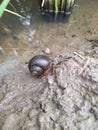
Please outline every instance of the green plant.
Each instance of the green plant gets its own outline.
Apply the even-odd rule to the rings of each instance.
[[[0,18],[1,18],[6,8],[10,1],[11,0],[3,0],[0,6]]]
[[[0,19],[5,11],[12,14],[22,18],[24,18],[24,17],[15,12],[12,11],[7,9],[6,8],[10,2],[10,0],[3,0],[0,6]]]

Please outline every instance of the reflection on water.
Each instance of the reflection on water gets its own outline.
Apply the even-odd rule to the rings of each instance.
[[[31,13],[28,13],[25,18],[26,19],[20,18],[21,23],[26,26],[30,26],[31,23],[30,22],[32,15]]]

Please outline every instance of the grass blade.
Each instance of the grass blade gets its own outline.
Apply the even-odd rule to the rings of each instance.
[[[3,1],[0,6],[0,18],[1,18],[6,8],[10,1],[11,0],[3,0]]]
[[[9,9],[4,9],[4,11],[5,11],[12,14],[22,18],[24,19],[26,18],[22,16],[15,12],[8,10]]]

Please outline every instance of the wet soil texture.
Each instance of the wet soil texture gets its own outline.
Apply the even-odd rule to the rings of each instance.
[[[3,130],[59,130],[98,130],[98,61],[93,58],[80,55],[77,53],[71,54],[67,56],[65,55],[56,57],[55,60],[56,65],[54,67],[53,71],[46,77],[40,79],[36,79],[32,78],[26,65],[21,64],[17,64],[14,69],[3,77],[0,83],[0,98],[1,102],[0,107],[0,129]],[[60,59],[62,61],[63,58],[64,60],[60,63]],[[57,65],[57,62],[61,64]]]

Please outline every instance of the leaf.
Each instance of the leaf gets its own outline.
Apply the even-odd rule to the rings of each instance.
[[[11,0],[3,0],[0,6],[0,18],[1,18],[6,8],[10,1]]]

